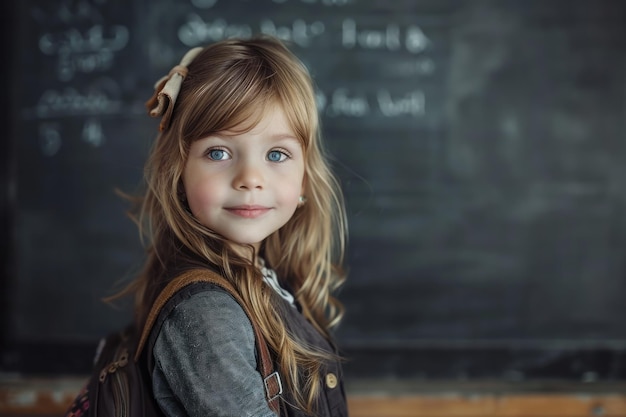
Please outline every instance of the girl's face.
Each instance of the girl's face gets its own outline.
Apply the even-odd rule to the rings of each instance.
[[[304,171],[304,157],[301,145],[289,125],[281,106],[275,105],[266,111],[265,115],[253,129],[245,133],[223,132],[192,142],[183,174],[183,182],[187,200],[192,213],[200,223],[231,241],[242,244],[252,244],[257,250],[264,239],[287,223],[296,210],[303,191]]]

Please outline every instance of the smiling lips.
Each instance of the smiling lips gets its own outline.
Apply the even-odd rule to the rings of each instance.
[[[268,212],[270,208],[262,206],[257,206],[241,205],[243,206],[228,207],[224,209],[230,213],[241,217],[248,218],[255,218],[259,217]]]

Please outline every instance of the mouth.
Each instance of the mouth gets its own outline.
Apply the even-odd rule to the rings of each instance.
[[[234,215],[245,218],[256,218],[261,216],[271,210],[269,207],[260,206],[256,206],[242,205],[243,206],[227,207],[226,206],[225,210]]]

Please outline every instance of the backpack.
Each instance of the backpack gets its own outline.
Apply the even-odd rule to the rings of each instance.
[[[65,415],[67,417],[153,417],[163,416],[153,396],[151,377],[154,361],[152,355],[152,351],[161,327],[170,312],[183,300],[196,293],[208,290],[212,285],[216,285],[227,291],[241,306],[253,325],[258,360],[258,370],[263,378],[268,404],[275,413],[279,414],[279,397],[282,392],[282,387],[279,375],[274,369],[266,342],[257,324],[251,319],[251,315],[233,286],[225,279],[213,271],[206,269],[192,269],[173,279],[158,296],[150,311],[143,329],[139,332],[135,325],[131,325],[102,339],[96,351],[93,370],[87,382]]]

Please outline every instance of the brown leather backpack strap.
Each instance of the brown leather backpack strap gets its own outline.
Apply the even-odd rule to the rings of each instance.
[[[161,292],[155,301],[147,317],[135,355],[134,360],[138,360],[149,336],[150,332],[162,309],[168,301],[181,289],[191,284],[199,282],[207,282],[218,286],[228,292],[238,303],[242,308],[250,321],[254,330],[256,348],[260,358],[260,372],[264,382],[267,400],[273,411],[279,414],[279,397],[283,390],[279,374],[275,371],[272,359],[265,339],[259,327],[252,317],[242,298],[232,284],[220,275],[209,269],[194,269],[185,272],[171,281]]]

